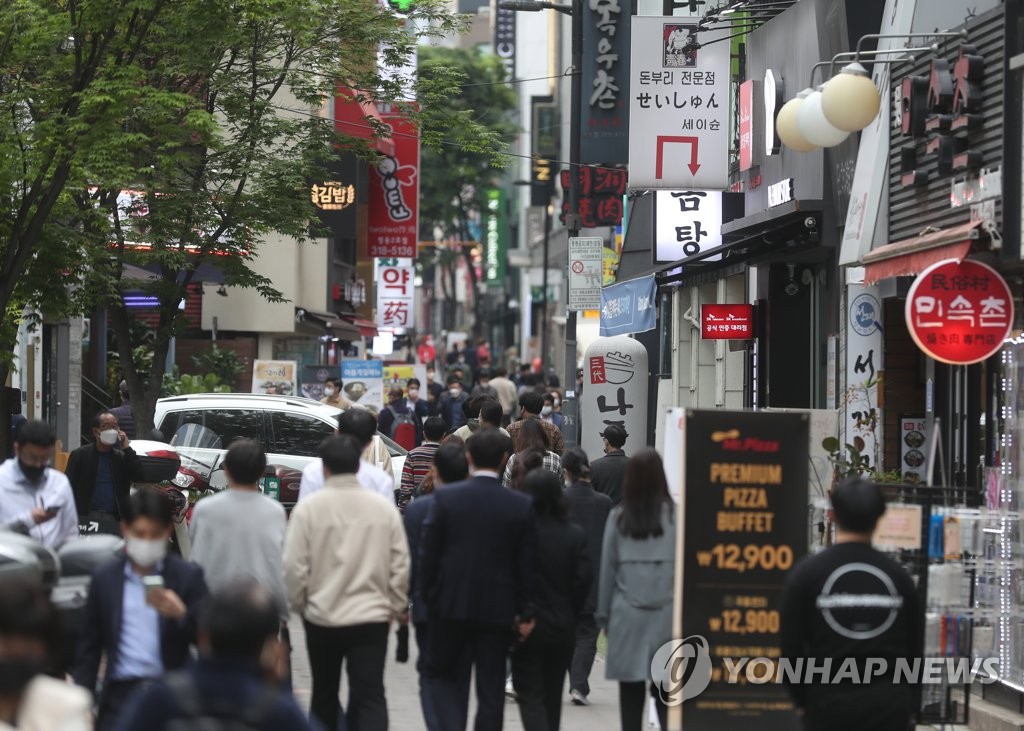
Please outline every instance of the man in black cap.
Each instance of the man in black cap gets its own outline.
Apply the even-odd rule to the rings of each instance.
[[[618,505],[621,500],[622,484],[628,458],[622,449],[628,436],[625,429],[621,426],[613,424],[606,427],[601,435],[604,442],[604,456],[593,461],[590,466],[591,482],[595,490],[608,496],[612,501],[613,505]]]

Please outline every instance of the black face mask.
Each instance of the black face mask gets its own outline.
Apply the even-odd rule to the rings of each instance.
[[[42,477],[46,468],[45,466],[32,465],[28,465],[19,459],[18,462],[20,469],[29,481],[34,483],[39,481]]]
[[[45,671],[44,663],[38,661],[18,658],[0,659],[0,696],[11,696],[21,694],[34,677],[41,674]]]

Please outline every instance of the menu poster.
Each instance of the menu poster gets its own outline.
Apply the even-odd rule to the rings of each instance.
[[[782,592],[787,572],[807,551],[809,435],[810,422],[808,414],[713,411],[687,411],[684,442],[685,499],[681,560],[683,568],[681,607],[681,637],[705,637],[711,664],[711,682],[705,690],[682,704],[683,722],[687,731],[718,731],[729,728],[756,728],[760,731],[795,731],[800,725],[783,683],[751,683],[743,672],[731,684],[725,659],[766,658],[775,661],[780,657],[780,616]]]
[[[900,458],[900,471],[904,482],[911,484],[923,483],[927,475],[927,462],[929,451],[927,432],[927,422],[924,416],[901,416],[899,420]]]

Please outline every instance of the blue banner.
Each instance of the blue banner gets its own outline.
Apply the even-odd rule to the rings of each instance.
[[[604,337],[639,333],[654,329],[656,325],[656,285],[654,274],[648,276],[620,283],[606,287],[601,290],[600,335]]]

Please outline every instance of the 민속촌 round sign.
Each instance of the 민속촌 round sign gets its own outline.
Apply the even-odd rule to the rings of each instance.
[[[997,352],[1010,333],[1013,320],[1013,298],[1006,281],[991,267],[975,260],[945,260],[930,266],[919,275],[910,288],[906,302],[905,317],[909,332],[920,349],[936,360],[953,365],[966,365],[983,361]]]

